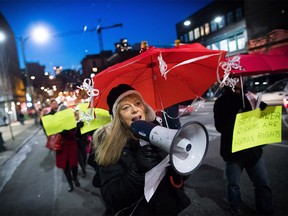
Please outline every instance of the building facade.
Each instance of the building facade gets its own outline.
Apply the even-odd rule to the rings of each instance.
[[[287,46],[288,38],[287,32],[288,28],[288,1],[276,0],[267,0],[263,1],[257,0],[253,1],[245,0],[231,0],[227,1],[215,0],[205,7],[176,24],[176,30],[178,39],[183,43],[191,43],[198,42],[204,45],[208,48],[213,49],[227,50],[228,52],[227,56],[231,56],[244,53],[271,53],[274,48],[282,47],[283,54],[288,50]]]
[[[19,64],[19,61],[17,53],[15,36],[11,28],[3,15],[0,12],[0,31],[5,37],[0,42],[0,96],[0,125],[3,123],[6,116],[6,121],[10,119],[12,121],[17,120],[17,112],[20,108],[20,104],[26,102],[25,95],[25,89]]]
[[[288,55],[288,1],[278,0],[231,0],[227,1],[215,0],[195,13],[184,19],[176,24],[176,30],[178,39],[183,43],[191,43],[198,42],[210,49],[217,50],[224,50],[228,51],[226,56],[231,57],[240,54],[251,54],[255,53],[268,54]],[[247,85],[256,90],[254,83],[263,83],[263,86],[256,89],[263,90],[269,85],[272,84],[278,80],[288,76],[288,70],[287,73],[281,73],[273,75],[268,74],[256,76],[246,77]],[[253,79],[257,79],[257,82]]]

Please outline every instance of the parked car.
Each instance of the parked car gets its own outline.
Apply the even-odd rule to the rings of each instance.
[[[263,101],[269,105],[283,105],[284,102],[283,101],[284,98],[288,97],[288,79],[282,79],[284,80],[280,80],[271,85],[265,90],[261,93],[262,95],[262,101]]]
[[[179,115],[182,116],[190,115],[193,110],[193,107],[189,105],[190,106],[180,105],[179,108]]]

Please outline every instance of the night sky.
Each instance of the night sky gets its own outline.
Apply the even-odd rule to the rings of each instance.
[[[27,62],[37,62],[42,65],[46,65],[46,71],[53,73],[53,66],[63,66],[63,69],[77,69],[81,68],[81,60],[88,54],[97,54],[100,52],[98,36],[96,29],[99,19],[101,19],[100,27],[107,27],[115,24],[122,23],[123,27],[112,28],[102,30],[102,34],[104,50],[112,50],[114,53],[114,43],[119,42],[121,38],[127,38],[130,45],[136,44],[144,40],[148,41],[148,45],[160,46],[173,44],[176,37],[176,24],[206,5],[213,0],[123,0],[17,0],[0,0],[0,10],[10,25],[16,37],[25,37],[30,36],[31,29],[39,25],[44,25],[49,31],[51,35],[49,40],[44,44],[38,44],[30,38],[25,45],[25,51]],[[17,43],[20,65],[22,68],[24,64],[21,54],[20,43],[17,39]],[[93,30],[84,32],[84,25],[89,30]]]

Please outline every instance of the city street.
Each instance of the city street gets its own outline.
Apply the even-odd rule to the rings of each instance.
[[[72,215],[83,216],[94,215],[99,216],[104,213],[104,208],[99,190],[93,187],[91,183],[94,173],[93,169],[89,166],[87,176],[83,178],[79,175],[80,187],[74,189],[72,193],[67,192],[67,185],[65,177],[61,170],[57,169],[55,165],[55,155],[53,151],[49,151],[45,146],[46,138],[42,130],[39,130],[19,151],[3,164],[0,167],[0,204],[1,202],[0,215],[3,216],[11,215],[24,216],[42,215],[49,216]],[[209,146],[208,151],[199,169],[192,173],[185,185],[185,190],[191,200],[191,205],[180,214],[180,216],[205,216],[209,215],[214,216],[228,215],[226,197],[225,198],[224,164],[222,159],[219,155],[219,142],[220,134],[214,129],[213,115],[212,108],[214,103],[206,103],[205,108],[186,116],[181,117],[181,123],[183,124],[189,121],[198,121],[205,125],[209,134]],[[288,215],[288,210],[287,206],[288,200],[288,190],[287,186],[288,178],[288,174],[286,168],[288,164],[288,143],[286,137],[288,137],[288,128],[283,123],[283,137],[285,137],[282,143],[272,144],[264,146],[264,155],[270,179],[274,202],[275,210],[275,215]],[[246,173],[244,172],[241,179],[241,188],[243,204],[243,210],[245,215],[257,215],[254,206],[254,194],[253,186]]]

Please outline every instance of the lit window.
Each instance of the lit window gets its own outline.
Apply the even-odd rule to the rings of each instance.
[[[221,17],[217,17],[215,20],[215,21],[218,25],[218,29],[220,29],[225,26],[225,17],[223,16],[219,16]],[[216,20],[217,18],[217,22]]]
[[[221,41],[220,42],[220,50],[224,50],[228,51],[227,39],[226,41],[226,39]]]
[[[232,52],[237,50],[236,41],[234,37],[230,37],[232,38],[229,38],[229,51]]]
[[[200,36],[200,32],[199,28],[195,28],[194,31],[195,39],[198,39]]]
[[[194,37],[192,29],[191,32],[190,30],[188,34],[189,36],[189,40],[190,42],[194,40]]]
[[[202,26],[200,28],[200,32],[202,38],[205,34],[204,31],[204,27]]]
[[[204,25],[205,31],[205,35],[208,35],[210,32],[210,28],[209,23],[207,23]]]
[[[238,49],[244,49],[245,47],[245,40],[243,32],[242,34],[237,35],[237,41]]]
[[[214,50],[219,50],[218,44],[215,43],[211,45],[211,49]]]

